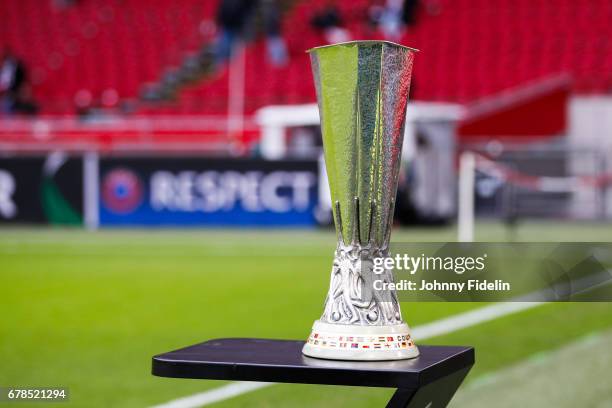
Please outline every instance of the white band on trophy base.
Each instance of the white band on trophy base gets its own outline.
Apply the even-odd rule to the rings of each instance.
[[[313,326],[312,332],[303,349],[303,354],[311,357],[327,359],[371,361],[398,360],[417,357],[419,353],[418,349],[411,337],[409,328],[407,324],[376,326],[364,326],[323,323],[317,320]]]

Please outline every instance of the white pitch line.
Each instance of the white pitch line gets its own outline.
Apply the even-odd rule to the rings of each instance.
[[[508,302],[494,304],[459,314],[412,328],[412,337],[418,341],[450,333],[511,314],[527,310],[542,304],[543,302]],[[231,398],[275,384],[274,383],[252,382],[235,382],[230,384],[182,398],[176,399],[150,408],[195,408],[200,407]]]
[[[259,389],[272,385],[275,383],[253,382],[235,382],[224,386],[189,396],[177,399],[150,408],[193,408],[207,405],[224,400]]]
[[[418,341],[446,334],[495,319],[504,316],[533,308],[545,302],[504,302],[495,304],[472,310],[416,327],[412,329],[412,337]]]

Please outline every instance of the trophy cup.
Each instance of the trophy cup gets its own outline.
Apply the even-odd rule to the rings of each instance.
[[[333,216],[338,240],[331,273],[330,287],[321,318],[314,323],[313,330],[302,350],[303,354],[311,357],[346,360],[396,360],[417,357],[419,352],[411,337],[408,325],[403,321],[396,293],[391,290],[374,290],[373,281],[394,282],[391,269],[375,275],[372,268],[373,258],[387,256],[393,217],[408,96],[415,49],[384,41],[356,41],[309,49],[317,96],[323,137],[324,154],[332,201]]]

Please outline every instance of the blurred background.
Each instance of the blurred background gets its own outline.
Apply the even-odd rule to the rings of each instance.
[[[0,311],[0,386],[69,386],[74,406],[151,406],[196,393],[205,397],[189,406],[202,406],[218,382],[158,379],[149,375],[149,356],[217,336],[305,338],[322,309],[334,245],[317,107],[307,48],[332,43],[367,39],[388,40],[419,49],[414,67],[396,209],[393,241],[611,241],[612,225],[612,3],[608,0],[573,1],[517,0],[0,0]],[[612,406],[612,387],[599,385],[612,356],[607,344],[612,340],[612,309],[607,303],[542,305],[423,340],[431,344],[474,344],[479,360],[454,406]],[[217,402],[221,406],[381,406],[390,391],[290,385],[276,385]],[[479,304],[403,304],[404,316],[415,328],[487,306]],[[588,355],[578,362],[570,357]]]

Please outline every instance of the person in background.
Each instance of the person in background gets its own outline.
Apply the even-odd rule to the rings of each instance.
[[[61,10],[67,9],[77,4],[78,0],[52,0],[52,4],[56,9]]]
[[[386,0],[385,5],[373,5],[370,9],[369,13],[371,22],[379,28],[385,38],[392,41],[397,41],[402,37],[405,28],[415,24],[416,9],[418,4],[418,0]]]
[[[217,24],[219,28],[219,33],[216,40],[214,53],[216,66],[220,66],[229,60],[232,54],[232,49],[237,41],[244,40],[247,34],[247,29],[257,3],[255,0],[221,0],[217,14]]]
[[[281,34],[281,15],[276,0],[222,0],[217,13],[217,23],[219,30],[214,46],[215,64],[217,68],[231,58],[233,48],[237,41],[246,41],[255,36],[254,20],[260,21],[266,40],[266,48],[269,62],[274,66],[284,66],[288,60],[287,48],[284,39]],[[255,18],[256,14],[261,16],[260,20]]]
[[[0,64],[0,112],[7,114],[20,113],[24,113],[31,114],[36,112],[36,107],[31,101],[30,89],[27,83],[27,75],[25,65],[8,49],[4,50]]]
[[[287,48],[284,39],[281,34],[281,15],[276,0],[262,0],[261,9],[266,39],[266,44],[268,59],[272,65],[278,66],[282,66],[286,65],[288,58]]]
[[[322,30],[326,41],[331,44],[350,41],[351,37],[349,31],[342,27],[342,20],[338,11],[334,4],[330,3],[321,11],[315,14],[311,20],[311,25],[317,29]]]
[[[404,0],[403,13],[402,17],[403,21],[407,27],[413,26],[416,22],[416,12],[419,4],[419,0]]]

